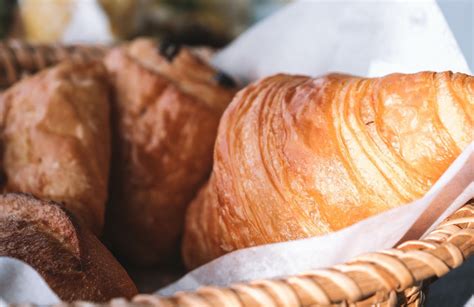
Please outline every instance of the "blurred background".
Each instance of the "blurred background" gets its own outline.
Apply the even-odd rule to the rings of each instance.
[[[3,37],[7,36],[22,37],[31,41],[44,42],[64,41],[69,42],[94,42],[109,43],[114,41],[132,38],[139,35],[165,36],[191,44],[209,45],[215,47],[222,47],[252,24],[290,1],[291,0],[0,0],[1,8],[1,25],[0,32]]]
[[[217,48],[222,47],[259,20],[271,14],[293,0],[0,0],[0,38],[11,37],[23,38],[33,42],[100,43],[110,43],[143,35],[162,37],[179,42],[192,45],[207,45]],[[472,70],[474,70],[474,49],[473,45],[474,29],[474,0],[437,0]]]

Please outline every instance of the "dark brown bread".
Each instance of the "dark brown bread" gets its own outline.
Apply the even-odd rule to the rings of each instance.
[[[116,297],[132,298],[137,293],[136,287],[125,271],[105,247],[98,241],[94,235],[59,204],[52,201],[45,201],[26,194],[9,193],[0,196],[0,256],[9,256],[23,261],[34,267],[60,298],[65,301],[84,300],[98,302],[103,302]]]

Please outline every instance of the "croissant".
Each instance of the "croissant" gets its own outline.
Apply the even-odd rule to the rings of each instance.
[[[394,74],[379,78],[369,79],[336,74],[315,78],[277,74],[249,86],[238,93],[222,117],[215,146],[213,170],[209,181],[189,207],[186,219],[182,253],[186,267],[193,268],[233,250],[257,245],[322,235],[348,226],[370,216],[406,203],[422,196],[434,183],[468,144],[473,141],[474,96],[474,77],[462,74],[422,72],[415,74]]]
[[[27,192],[41,198],[64,202],[67,208],[84,221],[96,234],[100,233],[103,226],[108,186],[110,151],[109,88],[106,69],[99,61],[85,64],[65,62],[20,81],[2,94],[0,98],[0,142],[2,149],[0,166],[2,177],[0,188],[6,192]]]
[[[123,297],[130,298],[137,294],[137,289],[125,271],[115,259],[86,227],[59,204],[52,201],[44,201],[26,194],[12,193],[0,194],[0,256],[8,256],[24,261],[34,268],[45,280],[51,288],[64,301],[84,300],[98,302],[104,302],[117,297]]]
[[[142,266],[172,261],[178,257],[186,207],[209,176],[212,166],[212,154],[219,118],[235,92],[235,85],[227,75],[217,72],[188,49],[169,43],[158,44],[148,39],[137,39],[131,43],[115,49],[108,54],[105,60],[113,86],[114,95],[113,112],[114,139],[111,184],[111,198],[107,213],[106,232],[112,248],[129,261]]]

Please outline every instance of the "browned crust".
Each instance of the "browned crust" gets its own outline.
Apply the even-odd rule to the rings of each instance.
[[[130,298],[137,293],[135,286],[125,271],[103,245],[97,240],[93,234],[78,221],[61,205],[55,202],[41,200],[30,195],[17,193],[0,195],[0,256],[8,256],[24,261],[37,270],[56,294],[64,301],[85,300],[97,302],[102,302],[118,297],[125,297]]]

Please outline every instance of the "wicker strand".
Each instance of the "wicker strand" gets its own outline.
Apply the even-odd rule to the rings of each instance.
[[[9,40],[0,42],[0,88],[8,87],[25,76],[33,73],[64,60],[68,60],[84,62],[85,61],[101,59],[107,50],[107,46],[77,45],[68,46],[56,45],[50,45],[30,44],[17,40]]]
[[[362,292],[358,285],[350,276],[340,272],[327,269],[317,270],[312,271],[302,274],[304,276],[308,276],[320,278],[324,278],[331,282],[337,287],[344,293],[344,297],[349,299],[350,301],[354,302],[359,300],[363,297]]]
[[[273,297],[275,301],[280,302],[284,306],[300,306],[301,304],[297,295],[295,291],[291,286],[286,283],[282,282],[278,280],[259,280],[251,282],[251,285],[258,286],[268,292]]]
[[[323,305],[327,305],[331,304],[331,300],[328,295],[321,287],[317,282],[309,278],[302,276],[303,277],[298,276],[286,278],[286,282],[293,287],[299,298],[303,306],[310,305],[311,303],[318,302]]]

